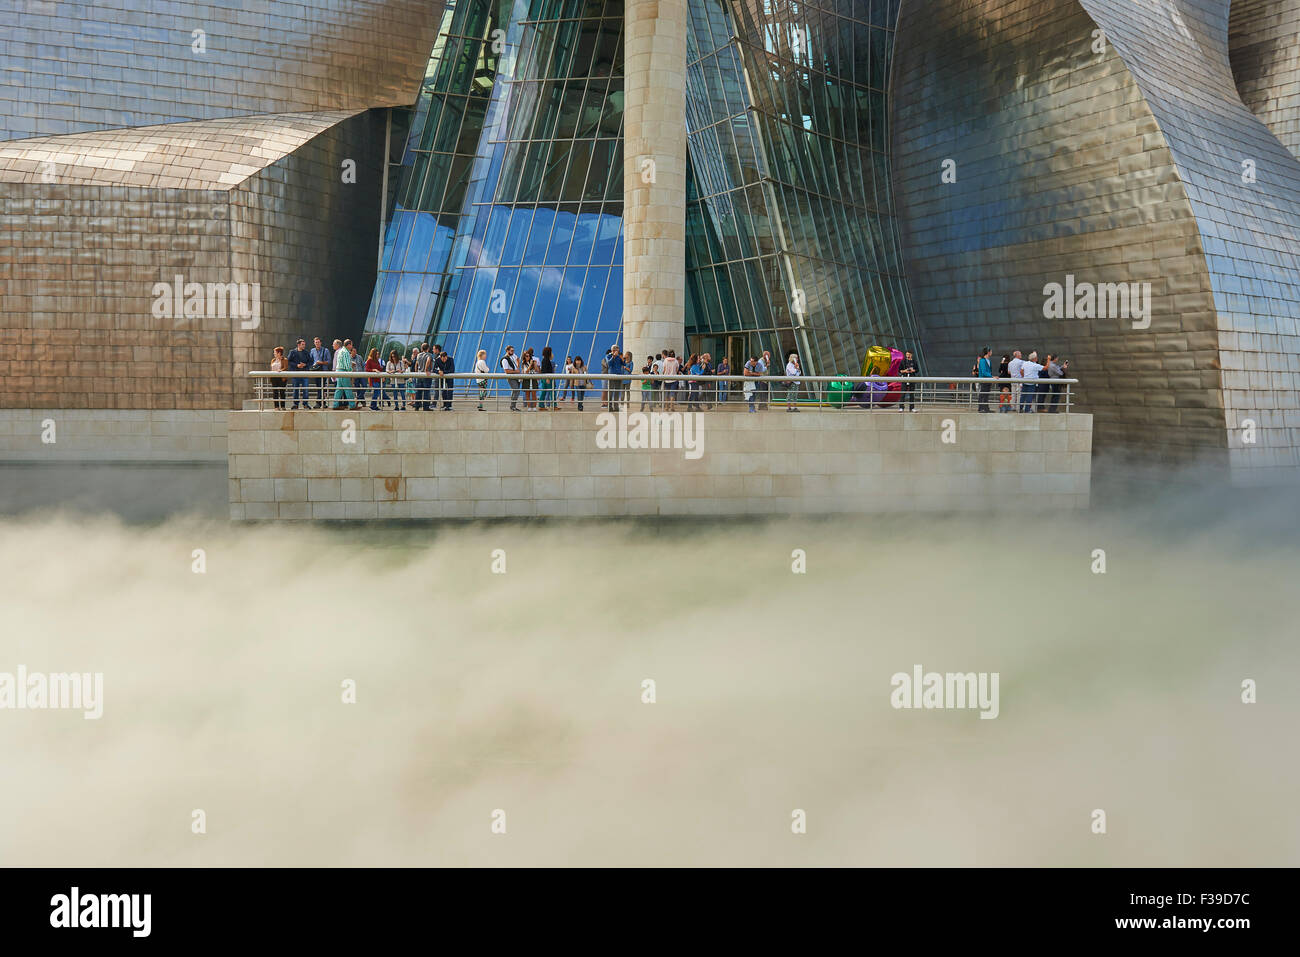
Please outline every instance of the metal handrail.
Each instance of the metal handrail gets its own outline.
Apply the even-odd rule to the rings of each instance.
[[[700,410],[812,406],[825,408],[918,411],[921,405],[949,411],[1070,412],[1076,378],[1028,379],[924,376],[790,376],[777,369],[765,375],[692,376],[638,373],[434,372],[258,370],[247,373],[256,386],[254,402],[262,409],[359,407],[428,410],[467,399],[476,400],[478,410],[500,409],[508,394],[510,411],[544,409],[585,411],[583,404],[591,401],[593,411],[605,408],[652,408]],[[883,390],[860,390],[865,383],[887,387]]]
[[[401,379],[414,378],[484,379],[489,380],[532,379],[664,381],[669,380],[711,382],[721,381],[786,380],[792,378],[783,372],[761,376],[746,376],[740,375],[718,376],[664,375],[639,373],[618,375],[602,373],[567,374],[563,373],[477,373],[473,372],[429,373],[410,371],[393,373],[357,371],[345,372],[299,370],[283,372],[257,370],[246,373],[250,378],[376,378]],[[1078,384],[1080,380],[1072,378],[1038,379],[917,376],[897,377],[853,375],[817,376],[801,374],[795,377],[801,382],[855,382],[944,383],[969,384],[990,383],[1021,384],[1025,382],[1048,382],[1052,384]]]

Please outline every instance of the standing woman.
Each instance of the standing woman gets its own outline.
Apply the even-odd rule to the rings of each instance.
[[[473,371],[477,374],[486,375],[491,371],[487,361],[487,353],[485,349],[479,349]],[[483,403],[487,393],[489,380],[485,378],[479,378],[476,383],[478,388],[478,411],[484,411]]]
[[[382,382],[381,378],[370,377],[368,381],[370,396],[369,409],[378,410],[381,397],[381,388]],[[384,371],[384,367],[379,357],[379,348],[370,348],[364,366],[365,371],[375,373]]]
[[[583,411],[583,402],[589,383],[584,377],[587,371],[585,364],[581,356],[576,356],[573,361],[573,375],[580,377],[572,380],[572,388],[578,411]]]
[[[533,374],[537,365],[532,348],[528,348],[522,353],[520,366],[522,372],[526,374],[524,382],[524,409],[535,409],[537,396],[537,381]]]
[[[699,411],[700,384],[697,377],[702,375],[702,367],[697,354],[692,354],[686,369],[687,374],[693,377],[689,380],[688,385],[686,408],[695,411]]]
[[[711,409],[716,402],[716,382],[710,380],[716,375],[716,370],[712,367],[711,354],[706,353],[701,355],[701,363],[702,373],[707,379],[702,385],[702,396],[705,410]]]
[[[284,377],[272,377],[271,380],[273,404],[275,409],[285,409],[286,386],[289,379]],[[273,358],[270,365],[270,370],[274,372],[285,372],[289,367],[283,346],[275,346],[273,352]]]
[[[541,382],[540,400],[539,404],[542,409],[554,406],[554,378],[548,378],[554,375],[555,368],[550,346],[543,347],[540,371],[544,377]]]
[[[403,381],[399,375],[403,370],[403,362],[396,349],[391,349],[385,367],[385,371],[390,377],[399,376],[387,379],[385,391],[387,400],[391,401],[393,410],[404,410],[405,406],[403,399]]]

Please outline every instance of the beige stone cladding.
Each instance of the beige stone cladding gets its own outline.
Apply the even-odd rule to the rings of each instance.
[[[393,519],[684,515],[758,515],[859,513],[1014,508],[1075,509],[1089,504],[1092,417],[1085,414],[988,415],[804,410],[797,414],[710,412],[699,419],[695,458],[684,448],[619,448],[617,419],[600,419],[600,413],[550,413],[292,412],[238,411],[228,413],[230,505],[232,519]]]
[[[0,409],[0,464],[19,462],[29,463],[146,462],[214,463],[227,461],[227,410],[126,410],[37,408],[33,409]]]
[[[663,348],[682,348],[685,334],[685,217],[686,159],[685,98],[687,0],[627,0],[625,4],[624,225],[624,348],[639,359]]]

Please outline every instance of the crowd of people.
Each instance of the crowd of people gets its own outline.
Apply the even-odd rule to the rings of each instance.
[[[999,383],[998,412],[1007,413],[1060,412],[1064,386],[1051,381],[1068,377],[1069,360],[1050,353],[1046,354],[1045,361],[1040,363],[1038,352],[1032,351],[1025,357],[1020,350],[1015,350],[1009,355],[1003,354],[995,374],[991,349],[985,346],[972,369],[972,375],[982,379],[1013,380]],[[994,382],[978,384],[978,412],[992,412],[990,400]]]
[[[561,366],[548,345],[538,354],[530,347],[517,355],[509,344],[495,365],[506,377],[511,412],[557,409],[567,401],[583,412],[588,392],[599,392],[601,409],[631,408],[633,388],[639,393],[639,409],[702,411],[742,398],[749,413],[769,408],[775,393],[784,395],[786,411],[797,412],[803,372],[798,353],[788,354],[782,375],[769,350],[748,358],[738,374],[744,377],[738,397],[727,377],[734,375],[726,356],[715,364],[709,352],[682,358],[671,348],[646,357],[640,367],[641,381],[593,380],[582,356],[567,356]],[[271,393],[274,409],[340,409],[449,410],[453,409],[455,361],[443,347],[422,342],[404,354],[393,347],[385,358],[374,347],[363,357],[351,339],[334,340],[331,347],[315,336],[310,350],[302,337],[288,353],[278,345],[271,361]],[[970,373],[989,382],[977,385],[978,411],[992,412],[994,380],[1013,380],[999,383],[998,412],[1059,412],[1063,387],[1051,381],[1068,377],[1069,362],[1049,353],[1040,364],[1038,352],[1004,354],[995,371],[990,347],[982,349]],[[634,375],[638,370],[632,354],[610,345],[601,359],[599,370],[603,375]],[[486,350],[479,349],[471,372],[485,376],[493,371]],[[919,369],[909,350],[900,364],[899,375],[909,380]],[[492,379],[475,378],[479,411],[492,388]],[[915,391],[910,383],[904,383],[898,407],[915,409]],[[333,377],[295,375],[307,372],[349,373]],[[692,376],[685,382],[674,376]]]
[[[442,346],[425,343],[412,347],[406,355],[393,348],[385,359],[375,347],[363,358],[351,339],[335,339],[330,347],[316,336],[310,349],[302,337],[287,354],[282,346],[275,347],[269,371],[281,374],[270,377],[272,405],[276,409],[336,409],[452,410],[453,404],[455,360]],[[683,381],[669,377],[687,375],[704,379],[734,374],[726,356],[715,364],[710,353],[694,354],[683,360],[672,348],[647,357],[639,372],[646,377],[640,382],[586,379],[589,370],[582,356],[568,356],[560,367],[549,345],[538,354],[531,347],[516,355],[513,345],[507,345],[496,366],[505,374],[511,412],[556,409],[567,401],[583,412],[588,392],[599,392],[601,408],[613,411],[631,407],[633,386],[639,394],[639,409],[700,411],[734,400],[731,381]],[[741,392],[751,413],[769,407],[774,387],[785,391],[787,411],[796,411],[801,369],[798,354],[791,353],[786,364],[787,379],[771,382],[772,355],[766,351],[746,361],[740,374],[756,381],[744,383]],[[611,345],[601,359],[600,373],[615,376],[636,374],[634,355]],[[475,379],[479,411],[491,389],[491,379]],[[485,374],[492,372],[485,350],[479,349],[472,373]],[[307,372],[349,373],[335,377],[295,375]],[[373,378],[356,373],[376,373]]]

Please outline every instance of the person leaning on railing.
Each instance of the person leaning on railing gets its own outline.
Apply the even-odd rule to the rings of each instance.
[[[743,383],[743,394],[750,413],[756,412],[755,397],[757,389],[758,365],[759,359],[752,355],[743,366],[742,375],[746,377]]]
[[[284,410],[286,402],[286,387],[289,380],[285,377],[272,377],[270,381],[274,409]],[[273,350],[273,358],[270,365],[270,370],[276,372],[284,372],[289,370],[289,363],[282,346],[276,346]]]

